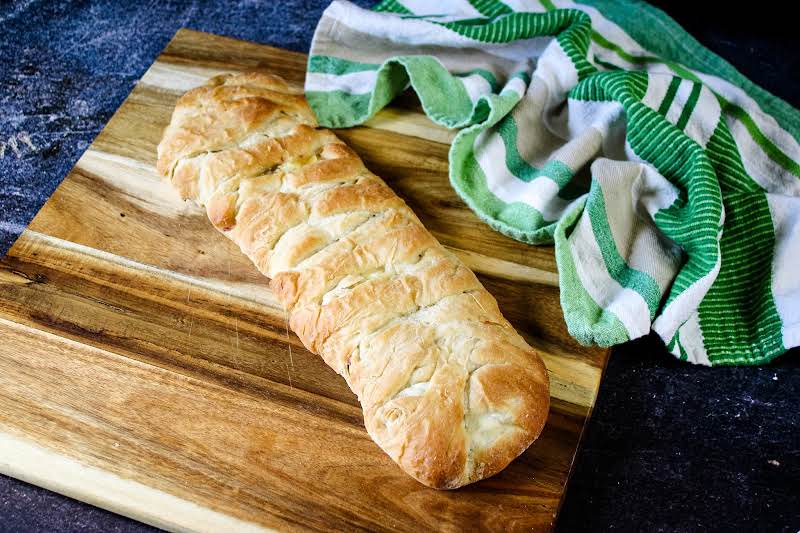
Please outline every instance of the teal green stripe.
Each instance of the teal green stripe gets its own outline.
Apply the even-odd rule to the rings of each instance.
[[[667,91],[664,98],[661,103],[658,109],[658,113],[665,116],[671,106],[682,80],[681,77],[673,76]]]
[[[341,75],[359,72],[379,70],[381,64],[364,63],[330,56],[320,55],[314,55],[309,57],[307,68],[308,72]]]
[[[688,99],[676,124],[676,128],[682,131],[686,126],[693,112],[701,92],[702,86],[699,82],[695,82]]]
[[[650,319],[654,319],[661,297],[661,292],[655,280],[648,274],[629,266],[622,257],[617,249],[606,211],[603,191],[596,179],[592,184],[586,206],[592,227],[595,239],[601,251],[606,268],[611,277],[622,286],[633,290],[639,294],[647,304],[650,314]]]

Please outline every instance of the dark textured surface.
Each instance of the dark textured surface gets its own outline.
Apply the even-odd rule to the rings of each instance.
[[[612,354],[591,421],[588,426],[562,509],[559,531],[596,531],[609,529],[647,531],[796,531],[800,530],[800,364],[800,353],[795,350],[771,366],[755,368],[700,368],[679,362],[666,352],[655,335],[621,346]]]
[[[798,531],[800,521],[800,353],[788,354],[769,367],[704,369],[676,362],[652,336],[622,347],[612,356],[563,507],[559,530],[706,531]],[[189,27],[306,52],[313,29],[326,0],[300,1],[242,0],[215,5],[210,2],[79,2],[53,3],[43,0],[0,2],[0,253],[12,243],[178,28]],[[711,49],[726,58],[751,79],[796,106],[800,105],[800,44],[789,21],[772,10],[717,10],[713,16],[699,17],[691,4],[657,2]],[[144,531],[146,526],[0,475],[0,531]]]
[[[155,530],[148,526],[104,510],[71,499],[38,487],[0,475],[0,532],[18,533],[27,532],[53,532],[122,533],[147,532]]]

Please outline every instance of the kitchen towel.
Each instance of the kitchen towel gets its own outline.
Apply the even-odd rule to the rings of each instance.
[[[459,130],[449,152],[451,185],[478,216],[494,229],[528,244],[555,244],[564,317],[571,334],[581,343],[611,346],[656,331],[673,355],[696,364],[763,364],[800,342],[800,112],[748,81],[729,64],[700,45],[664,13],[646,4],[627,0],[441,0],[385,0],[370,12],[343,0],[335,0],[323,14],[312,42],[305,88],[308,100],[323,126],[338,128],[362,124],[409,86],[416,92],[426,114],[436,123]]]

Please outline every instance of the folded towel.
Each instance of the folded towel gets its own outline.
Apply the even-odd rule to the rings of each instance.
[[[671,353],[684,360],[707,365],[765,363],[800,342],[800,112],[748,81],[730,65],[700,45],[661,11],[636,1],[587,0],[577,3],[565,0],[386,0],[371,11],[337,0],[323,13],[313,40],[306,82],[306,95],[323,126],[348,127],[364,122],[409,86],[418,94],[425,113],[438,124],[460,129],[449,152],[451,185],[478,216],[494,229],[528,244],[555,243],[564,317],[571,334],[582,343],[610,346],[657,331]]]

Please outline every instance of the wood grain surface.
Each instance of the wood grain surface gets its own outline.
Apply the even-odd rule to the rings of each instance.
[[[168,529],[213,531],[270,528],[285,530],[547,530],[552,528],[585,423],[591,411],[608,352],[582,347],[568,336],[562,317],[552,248],[523,245],[492,231],[475,217],[449,187],[447,150],[454,133],[429,123],[412,98],[403,98],[362,127],[336,131],[407,202],[436,237],[475,270],[508,319],[542,355],[550,373],[553,407],[542,438],[500,475],[460,490],[445,493],[426,488],[408,477],[367,437],[357,400],[341,379],[287,330],[286,318],[263,278],[237,248],[212,228],[201,210],[181,201],[154,173],[155,148],[179,95],[215,74],[261,67],[301,87],[306,63],[305,55],[182,29],[169,44],[0,265],[0,471]]]

